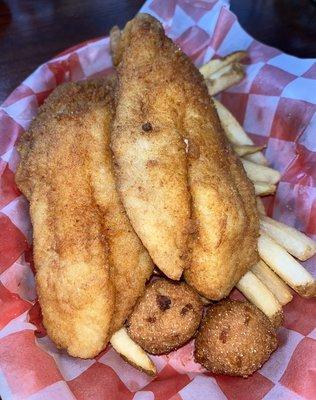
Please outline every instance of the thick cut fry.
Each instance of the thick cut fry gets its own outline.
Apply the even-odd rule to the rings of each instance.
[[[233,64],[235,65],[228,65],[222,68],[205,78],[206,82],[208,80],[214,81],[222,77],[223,76],[227,76],[229,75],[235,70],[243,74],[242,66],[238,64]]]
[[[256,196],[264,196],[274,194],[276,191],[276,185],[270,183],[264,182],[253,182],[255,188],[255,192]]]
[[[248,177],[251,181],[256,182],[266,182],[271,184],[275,184],[279,182],[281,175],[278,171],[269,167],[258,164],[241,158],[241,161],[246,171]]]
[[[281,305],[285,305],[291,301],[293,297],[291,292],[287,285],[261,260],[252,268],[252,271],[262,282],[271,292],[274,295]]]
[[[256,198],[257,205],[257,209],[258,209],[260,215],[266,215],[266,213],[264,205],[262,200],[258,195]]]
[[[299,263],[282,247],[272,239],[264,233],[261,233],[258,242],[258,248],[260,256],[287,284],[303,297],[314,297],[316,294],[316,283],[312,275]]]
[[[213,74],[204,79],[207,85],[208,91],[211,96],[214,96],[224,90],[233,85],[238,83],[243,79],[245,75],[242,67],[238,64],[232,64],[225,67],[217,71]]]
[[[236,154],[241,157],[244,156],[256,153],[264,149],[266,147],[264,146],[246,145],[233,145],[233,148]]]
[[[228,109],[221,104],[218,100],[214,99],[213,100],[216,108],[223,128],[229,140],[232,144],[239,145],[254,145],[253,141],[249,137],[235,118],[228,110]],[[259,152],[245,156],[249,160],[262,165],[268,165],[268,161],[261,152]]]
[[[244,156],[245,159],[250,161],[261,165],[265,165],[268,166],[269,164],[268,160],[265,157],[262,152],[256,152],[258,153],[249,154]]]
[[[237,63],[247,56],[247,53],[244,51],[238,51],[233,53],[232,53],[223,58],[211,60],[207,63],[205,64],[199,69],[202,75],[206,78],[208,77],[215,72],[231,64],[233,64]]]
[[[281,305],[270,291],[257,277],[257,276],[250,271],[248,271],[239,281],[236,286],[244,295],[247,299],[260,309],[264,314],[266,314],[271,321],[274,326],[277,327],[281,325],[283,314]]]
[[[112,60],[114,65],[117,65],[121,56],[120,48],[121,32],[120,28],[117,26],[113,26],[110,33],[110,39],[112,54],[111,52]]]
[[[136,343],[131,339],[127,332],[126,328],[122,328],[111,336],[110,342],[113,347],[122,357],[126,361],[133,366],[151,376],[156,375],[157,371],[155,365],[144,350]]]
[[[281,246],[285,248],[288,252],[300,260],[304,261],[312,257],[316,252],[316,242],[314,241],[303,233],[299,231],[294,228],[266,216],[261,216],[260,224],[261,230],[271,237],[273,239]]]

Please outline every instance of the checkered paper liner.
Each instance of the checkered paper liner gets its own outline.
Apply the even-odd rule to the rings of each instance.
[[[39,329],[40,318],[38,305],[33,306],[36,296],[31,255],[31,229],[27,202],[15,184],[14,175],[19,158],[15,146],[17,140],[35,115],[39,106],[56,86],[65,81],[74,81],[109,73],[112,67],[109,51],[109,37],[82,43],[42,65],[17,88],[0,107],[0,391],[3,400],[13,399],[44,400],[97,399],[177,400],[240,399],[244,400],[275,399],[316,399],[316,312],[315,301],[295,296],[293,301],[285,307],[285,322],[279,333],[280,347],[260,370],[247,379],[213,375],[205,371],[193,361],[193,342],[171,354],[153,358],[158,370],[157,378],[149,377],[126,364],[110,347],[93,360],[75,359],[56,349],[53,343]],[[164,24],[167,33],[199,66],[213,57],[223,56],[236,50],[247,50],[250,56],[246,69],[247,77],[238,85],[222,93],[219,98],[229,108],[257,144],[267,144],[266,155],[273,167],[281,171],[282,177],[276,195],[265,201],[270,215],[293,226],[316,238],[316,60],[295,58],[256,41],[241,28],[227,1],[149,0],[140,10],[152,14]],[[316,273],[316,257],[304,263],[306,269]],[[241,297],[235,290],[232,297]]]

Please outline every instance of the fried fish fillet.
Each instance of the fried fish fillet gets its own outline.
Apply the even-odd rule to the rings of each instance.
[[[93,87],[93,95],[99,95],[99,100],[89,112],[85,114],[84,125],[86,129],[89,164],[94,195],[101,212],[105,238],[108,245],[109,259],[111,267],[111,275],[115,288],[116,297],[115,302],[115,308],[111,327],[113,333],[120,329],[131,312],[138,298],[143,294],[146,282],[153,273],[153,263],[147,251],[133,229],[123,207],[116,189],[112,156],[110,145],[110,131],[109,120],[105,120],[104,104],[104,91],[102,81],[96,84],[96,91]],[[88,93],[85,92],[86,100],[89,100]]]
[[[19,148],[21,160],[16,176],[17,183],[30,202],[30,210],[33,227],[34,255],[38,296],[43,315],[43,321],[49,335],[58,346],[67,350],[70,355],[86,358],[95,356],[105,347],[113,332],[121,327],[137,299],[143,292],[145,283],[152,271],[152,261],[130,225],[115,189],[109,141],[109,131],[114,109],[113,96],[114,80],[104,80],[65,84],[59,87],[50,95],[21,141]]]
[[[147,31],[142,29],[139,23],[144,19],[137,18],[128,25],[121,38],[117,29],[112,32],[113,60],[118,62],[117,69],[119,77],[116,98],[116,114],[111,135],[111,145],[115,158],[117,186],[127,213],[133,227],[147,249],[155,264],[170,278],[178,280],[188,263],[188,256],[190,229],[190,196],[188,188],[187,166],[185,148],[181,132],[182,128],[178,114],[179,107],[174,104],[174,87],[165,85],[164,69],[160,70],[160,65],[155,65],[155,61],[160,61],[157,52],[157,44],[151,35],[146,37]]]
[[[129,22],[121,34],[115,29],[112,34],[113,61],[117,64],[119,85],[116,98],[117,106],[112,143],[117,166],[118,186],[127,212],[136,231],[159,267],[171,278],[169,265],[162,263],[153,247],[167,255],[170,262],[175,261],[165,249],[164,226],[183,232],[189,216],[188,203],[190,194],[192,201],[191,216],[195,224],[195,229],[191,229],[192,237],[187,243],[191,254],[184,276],[188,283],[206,297],[217,300],[227,295],[240,278],[257,260],[257,243],[259,224],[256,208],[254,190],[240,162],[231,149],[225,137],[202,76],[189,59],[165,34],[162,26],[157,20],[147,14],[140,14]],[[185,210],[185,216],[179,225],[179,210]],[[187,143],[187,154],[183,152],[183,143]],[[175,193],[181,188],[181,196]]]

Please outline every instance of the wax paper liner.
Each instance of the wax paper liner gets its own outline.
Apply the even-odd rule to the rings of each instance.
[[[94,360],[75,359],[56,349],[52,342],[30,322],[29,311],[33,322],[40,319],[37,306],[31,308],[36,297],[31,260],[31,229],[28,212],[28,204],[15,185],[14,176],[18,160],[15,142],[36,114],[38,107],[52,90],[60,83],[105,74],[111,70],[108,38],[102,38],[78,45],[41,66],[8,97],[0,109],[0,360],[0,389],[3,400],[12,399],[46,400],[61,399],[120,399],[155,400],[240,399],[316,399],[316,357],[315,302],[295,296],[293,301],[285,307],[285,322],[279,333],[280,346],[263,368],[248,379],[212,375],[203,371],[194,361],[192,356],[193,342],[167,356],[153,357],[159,372],[156,378],[149,377],[126,364],[110,347]],[[236,117],[257,144],[267,144],[266,155],[273,167],[282,172],[282,178],[275,197],[268,199],[266,203],[269,214],[298,228],[315,238],[316,232],[316,60],[295,58],[258,42],[243,31],[234,15],[229,10],[229,3],[223,1],[149,0],[141,10],[150,13],[162,21],[169,36],[176,41],[198,66],[214,57],[223,56],[235,50],[246,49],[250,56],[246,79],[238,85],[221,94],[220,98]],[[315,272],[315,258],[304,263],[306,268]]]

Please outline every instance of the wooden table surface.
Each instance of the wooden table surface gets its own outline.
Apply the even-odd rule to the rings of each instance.
[[[8,0],[4,1],[0,0],[0,104],[15,87],[23,80],[39,65],[66,48],[88,39],[108,34],[111,27],[116,24],[122,26],[137,13],[144,1],[140,0]],[[288,53],[301,57],[316,57],[316,5],[315,0],[231,0],[231,9],[238,17],[243,27],[253,36],[259,40],[268,44],[279,48]]]

